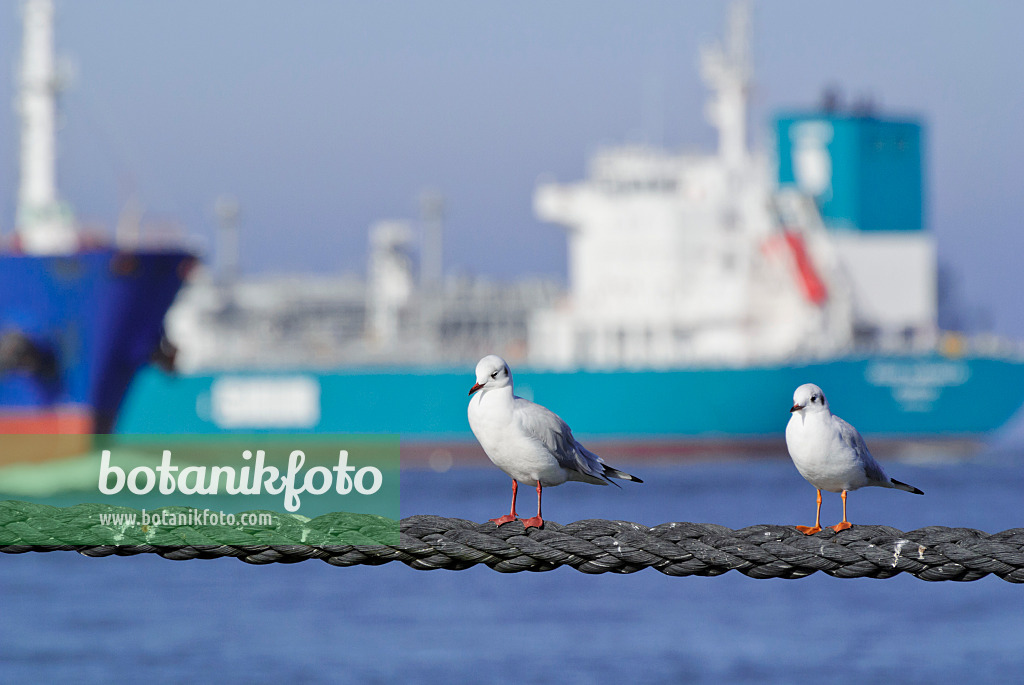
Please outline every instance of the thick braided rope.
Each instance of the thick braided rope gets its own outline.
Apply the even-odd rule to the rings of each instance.
[[[58,508],[20,502],[0,502],[0,552],[15,554],[27,552],[74,551],[87,556],[154,554],[174,560],[234,557],[251,564],[290,563],[317,558],[335,566],[376,565],[397,561],[420,570],[462,570],[481,563],[499,572],[546,571],[566,565],[585,573],[632,573],[649,567],[671,576],[715,576],[733,569],[753,578],[802,578],[818,571],[840,578],[866,577],[887,578],[905,572],[927,581],[971,581],[993,574],[1010,582],[1024,583],[1024,527],[990,535],[973,529],[932,526],[905,533],[891,527],[859,525],[837,534],[828,529],[807,537],[790,526],[758,525],[736,530],[713,524],[667,523],[650,528],[636,523],[591,519],[563,525],[548,521],[543,528],[525,531],[519,521],[501,526],[422,514],[402,519],[397,544],[304,544],[314,532],[328,536],[322,540],[346,539],[364,542],[388,534],[381,518],[331,514],[311,520],[287,519],[272,530],[208,526],[163,530],[156,545],[135,540],[122,529],[122,544],[91,544],[90,538],[110,534],[110,528],[97,525],[94,505]],[[181,544],[165,544],[174,538]]]

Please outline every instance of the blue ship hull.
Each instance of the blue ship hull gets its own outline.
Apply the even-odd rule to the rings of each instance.
[[[741,368],[702,368],[662,371],[556,372],[515,369],[516,394],[538,401],[562,416],[579,436],[611,440],[778,440],[787,422],[794,389],[802,383],[813,382],[824,388],[834,410],[868,435],[899,439],[977,439],[1005,424],[1024,402],[1024,362],[1011,359],[923,355],[845,359],[803,364]],[[398,433],[405,442],[473,440],[466,420],[467,393],[473,382],[472,368],[458,369],[349,369],[330,372],[241,372],[173,377],[149,368],[139,375],[127,399],[116,429],[120,433],[155,433],[285,430],[348,433]]]
[[[138,370],[150,362],[163,337],[163,318],[181,286],[184,275],[195,259],[184,251],[122,251],[101,247],[66,256],[0,255],[0,424],[5,432],[65,432],[100,433],[112,430],[125,393]]]

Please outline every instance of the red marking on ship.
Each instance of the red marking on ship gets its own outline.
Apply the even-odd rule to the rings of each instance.
[[[814,265],[807,251],[803,235],[795,231],[787,230],[777,237],[769,241],[765,246],[769,249],[775,249],[780,243],[785,245],[793,261],[796,271],[797,280],[803,295],[808,301],[817,306],[823,305],[828,298],[827,288]]]

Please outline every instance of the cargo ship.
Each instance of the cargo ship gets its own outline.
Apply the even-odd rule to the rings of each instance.
[[[793,390],[806,381],[823,386],[835,410],[872,437],[917,441],[980,439],[1006,423],[1024,402],[1024,359],[1017,344],[940,332],[935,239],[928,229],[924,202],[926,130],[918,116],[887,116],[868,107],[844,108],[831,99],[818,108],[780,113],[773,119],[774,149],[756,152],[748,145],[747,98],[752,80],[749,7],[740,2],[731,7],[724,39],[702,53],[702,74],[711,91],[710,122],[719,130],[718,150],[708,154],[688,154],[641,144],[606,148],[592,157],[587,178],[571,183],[540,182],[533,203],[540,219],[568,228],[568,289],[543,280],[506,285],[444,275],[439,264],[442,206],[437,197],[425,198],[421,228],[419,274],[414,271],[415,231],[411,221],[386,221],[372,227],[366,279],[302,276],[234,281],[199,279],[186,289],[168,317],[168,329],[180,347],[184,373],[172,376],[147,368],[135,380],[116,428],[126,432],[314,431],[401,434],[404,444],[473,444],[464,412],[475,361],[487,353],[503,354],[512,366],[518,392],[562,414],[579,435],[598,440],[684,444],[781,442]]]
[[[24,4],[24,35],[16,106],[21,120],[20,172],[15,235],[5,236],[5,250],[0,255],[0,433],[103,433],[112,431],[126,392],[138,370],[156,361],[168,365],[174,355],[164,336],[163,319],[195,260],[191,251],[170,245],[145,245],[139,240],[108,241],[82,235],[67,204],[59,199],[56,186],[55,92],[59,85],[54,60],[52,0],[32,0]]]

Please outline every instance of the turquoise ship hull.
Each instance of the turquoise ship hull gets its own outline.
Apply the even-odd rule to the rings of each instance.
[[[538,401],[562,416],[580,437],[614,440],[688,440],[711,441],[778,440],[785,429],[794,388],[809,381],[823,387],[834,411],[856,425],[865,435],[910,440],[981,438],[1007,423],[1024,401],[1024,360],[992,357],[947,358],[929,355],[855,358],[779,366],[666,370],[572,371],[514,370],[516,394]],[[354,368],[333,371],[231,372],[203,375],[170,375],[152,368],[139,373],[127,397],[115,430],[122,433],[212,433],[228,431],[303,431],[345,433],[398,433],[404,442],[472,441],[466,415],[467,393],[474,380],[471,367],[462,369]],[[299,398],[290,393],[295,387],[304,389]],[[301,412],[292,411],[295,402],[304,405]],[[229,383],[235,394],[220,392]]]

